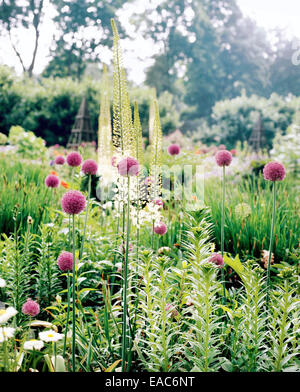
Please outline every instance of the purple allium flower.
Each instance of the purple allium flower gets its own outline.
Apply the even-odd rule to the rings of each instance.
[[[66,251],[62,251],[57,260],[57,264],[60,270],[64,272],[67,271],[71,271],[73,267],[73,257],[72,253]],[[75,262],[76,264],[76,261]]]
[[[160,199],[156,199],[155,201],[155,205],[157,205],[162,208],[164,206],[164,202]]]
[[[96,162],[97,161],[91,160],[93,159],[89,159],[85,161],[84,162],[82,166],[82,172],[86,174],[91,174],[95,175],[97,174],[98,166]]]
[[[219,254],[213,254],[211,258],[210,257],[209,262],[212,262],[213,263],[220,268],[222,268],[224,264],[224,262],[223,257]]]
[[[134,158],[130,157],[128,157],[123,159],[118,163],[117,167],[120,175],[123,176],[137,176],[139,172],[139,165],[138,161]]]
[[[180,152],[180,146],[177,144],[171,144],[168,148],[168,153],[171,155],[178,155]]]
[[[80,166],[82,162],[82,158],[80,154],[77,152],[72,152],[67,155],[67,162],[69,166],[74,167]]]
[[[161,222],[159,224],[154,227],[154,232],[159,235],[164,235],[167,231],[167,227],[165,223]]]
[[[229,166],[232,160],[232,155],[229,151],[225,150],[221,150],[219,151],[218,151],[215,157],[217,165],[222,167],[223,166]]]
[[[59,182],[60,182],[58,177],[55,175],[51,175],[53,174],[49,175],[48,175],[45,180],[45,185],[50,188],[57,188],[59,186]]]
[[[29,298],[28,298],[26,302],[23,304],[22,309],[22,313],[26,315],[29,315],[33,317],[40,313],[40,307],[38,303]]]
[[[84,196],[80,191],[74,190],[70,190],[64,195],[61,201],[61,204],[63,211],[71,215],[78,214],[84,210],[86,205],[86,200]]]
[[[57,156],[54,162],[56,165],[63,165],[65,163],[65,159],[64,157],[60,155],[61,156]]]
[[[286,174],[284,166],[281,163],[277,162],[271,162],[267,164],[266,164],[263,170],[263,172],[265,180],[274,181],[281,181],[284,179]]]

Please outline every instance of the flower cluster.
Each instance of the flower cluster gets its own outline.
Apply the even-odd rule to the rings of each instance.
[[[61,201],[61,205],[64,212],[68,214],[73,215],[78,214],[84,210],[86,205],[86,200],[84,196],[80,191],[74,190],[70,190],[64,195]]]

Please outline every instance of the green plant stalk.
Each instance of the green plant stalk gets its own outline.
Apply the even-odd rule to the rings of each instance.
[[[67,311],[66,322],[65,333],[64,340],[63,353],[63,357],[65,356],[66,346],[67,337],[68,329],[69,320],[70,308],[70,276],[68,271],[67,280]]]
[[[223,166],[223,172],[222,191],[222,209],[221,228],[221,254],[223,258],[224,256],[224,234],[225,214],[225,170],[225,166]],[[225,304],[225,296],[226,298],[225,289],[225,281],[224,266],[221,270],[221,274],[223,290],[223,300],[222,298],[223,304]]]
[[[154,224],[155,224],[153,219],[152,226],[152,232],[151,245],[153,251],[154,249]]]
[[[128,176],[128,189],[127,212],[127,224],[126,231],[127,229],[126,244],[126,249],[125,260],[124,273],[123,296],[123,316],[122,321],[123,319],[122,328],[122,372],[126,371],[127,347],[127,327],[126,323],[127,309],[127,289],[128,283],[127,279],[128,273],[128,259],[129,249],[130,227],[130,177]]]
[[[163,372],[167,372],[168,370],[169,363],[167,349],[167,343],[166,328],[167,324],[166,315],[166,301],[165,290],[166,292],[165,277],[166,279],[165,272],[162,265],[161,268],[161,272],[160,270],[161,278],[161,292],[162,296],[161,300],[162,312],[161,336],[162,353],[163,357],[163,361],[162,368]]]
[[[7,343],[7,339],[4,339],[3,344],[3,348],[4,364],[4,372],[9,371],[9,365],[8,356]]]
[[[53,347],[54,363],[54,371],[56,371],[56,367],[57,355],[57,351],[56,342],[53,342]]]
[[[207,276],[205,280],[205,286],[204,284],[205,290],[204,294],[205,296],[205,329],[204,350],[204,367],[203,371],[208,373],[209,365],[209,352],[210,332],[210,314],[211,312],[209,298],[209,288],[211,283]]]
[[[72,279],[72,371],[75,372],[75,354],[76,330],[76,325],[75,300],[76,302],[75,295],[75,280],[76,282],[75,267],[76,262],[75,255],[75,217],[73,213],[72,218],[72,223],[73,251],[73,258]]]
[[[83,253],[85,237],[86,233],[87,223],[89,208],[90,201],[91,185],[91,174],[89,174],[88,187],[88,195],[86,211],[84,225],[83,237],[82,239],[80,252],[79,256],[79,260],[81,260]]]
[[[120,227],[120,216],[119,218],[120,212],[120,206],[118,203],[118,213],[117,226],[115,236],[115,251],[117,247],[118,240],[118,238]],[[112,277],[112,279],[110,285],[110,293],[111,297],[113,295],[113,291],[115,279],[115,272]],[[115,269],[116,259],[116,251],[115,252],[114,250],[113,266]]]
[[[282,368],[281,364],[284,351],[284,348],[285,338],[287,334],[286,326],[287,322],[288,312],[289,302],[288,304],[289,291],[288,282],[286,278],[285,282],[284,293],[283,297],[284,309],[283,314],[281,320],[280,330],[279,341],[278,353],[277,358],[275,362],[274,371],[276,372],[280,372]]]
[[[269,303],[270,280],[270,269],[271,261],[272,249],[273,237],[275,221],[275,217],[276,197],[276,189],[275,180],[273,183],[273,200],[272,219],[271,229],[270,238],[269,253],[267,271],[267,292],[266,303],[267,307]]]

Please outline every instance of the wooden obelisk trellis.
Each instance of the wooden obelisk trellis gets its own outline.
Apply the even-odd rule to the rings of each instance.
[[[68,149],[77,149],[80,144],[84,142],[89,142],[96,141],[96,132],[92,129],[90,116],[88,110],[87,102],[86,97],[83,97],[78,113],[75,119],[75,122],[70,135],[67,146]]]
[[[253,149],[255,152],[259,152],[262,148],[263,144],[265,143],[265,139],[264,137],[262,123],[261,119],[261,115],[259,113],[258,118],[253,128],[251,135],[249,139],[249,144]]]

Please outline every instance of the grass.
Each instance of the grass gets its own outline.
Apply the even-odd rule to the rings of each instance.
[[[271,182],[265,181],[262,176],[259,177],[249,177],[233,185],[229,180],[226,192],[225,237],[225,251],[235,254],[239,254],[246,257],[255,257],[259,258],[263,249],[268,250],[269,244],[270,227],[272,216],[272,197]],[[273,250],[276,262],[285,261],[289,261],[288,251],[297,248],[299,240],[299,199],[298,202],[295,192],[295,187],[300,186],[299,182],[293,176],[288,175],[285,180],[278,184],[277,189],[276,216]],[[217,248],[220,249],[221,231],[221,181],[218,179],[213,181],[207,180],[205,186],[205,199],[206,205],[210,207],[211,218],[214,225],[214,235],[216,240]],[[242,217],[235,208],[241,203],[247,203],[250,208],[250,213],[247,217]]]

